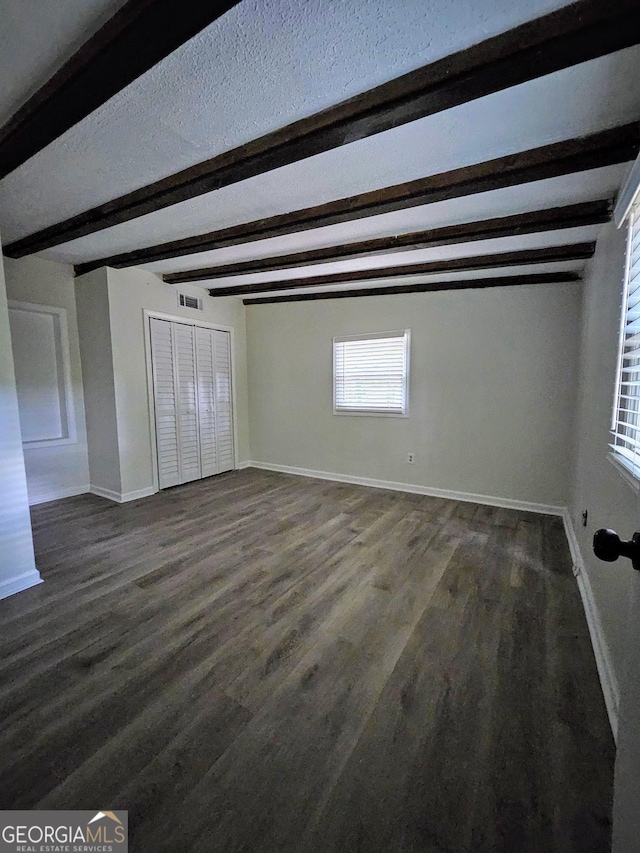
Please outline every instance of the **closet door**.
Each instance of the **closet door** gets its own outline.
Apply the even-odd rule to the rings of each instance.
[[[180,482],[184,483],[201,478],[199,427],[196,368],[195,327],[173,322],[173,334],[176,374],[178,417],[179,451]]]
[[[173,346],[172,323],[151,318],[150,326],[156,427],[159,485],[161,489],[180,484],[178,423],[176,399],[176,383]]]
[[[201,476],[205,477],[218,473],[216,430],[215,369],[214,336],[213,330],[196,326],[197,380],[199,420],[200,454]]]
[[[152,318],[150,323],[159,479],[160,489],[234,469],[234,458],[230,334],[212,329]]]
[[[234,469],[233,417],[232,406],[231,373],[230,332],[213,331],[215,370],[216,443],[217,447],[218,473]]]

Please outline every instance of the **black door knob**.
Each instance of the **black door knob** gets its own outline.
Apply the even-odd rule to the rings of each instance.
[[[621,540],[617,533],[610,529],[598,529],[594,535],[593,540],[593,550],[596,556],[601,560],[609,562],[613,562],[621,556],[631,559],[634,569],[640,570],[640,532],[634,533],[633,538],[627,541]]]

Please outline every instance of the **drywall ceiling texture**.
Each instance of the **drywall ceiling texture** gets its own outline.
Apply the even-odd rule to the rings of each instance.
[[[145,264],[146,269],[162,273],[219,265],[319,248],[372,238],[407,233],[491,218],[505,216],[597,199],[611,198],[615,196],[628,171],[627,163],[483,193],[479,193],[366,218],[205,252],[196,253],[179,258]],[[50,251],[65,254],[79,250],[85,253],[82,239]],[[105,240],[110,238],[107,232],[83,239],[89,242],[94,237]],[[385,256],[378,255],[368,266],[376,265]],[[140,220],[128,224],[134,229]],[[122,244],[126,240],[122,226]],[[474,244],[466,244],[470,253]],[[176,226],[183,229],[180,220]]]
[[[576,66],[283,167],[50,250],[47,255],[54,259],[76,262],[281,213],[488,160],[633,121],[640,117],[640,90],[625,84],[640,72],[640,46]],[[13,239],[109,197],[96,183],[102,179],[83,174],[82,158],[89,156],[84,150],[77,161],[82,179],[78,181],[73,168],[63,160],[40,177],[51,192],[51,197],[25,173],[29,163],[0,183],[0,213]],[[385,215],[386,233],[402,232],[405,211]],[[307,246],[308,232],[290,236],[288,243],[294,250]],[[377,226],[363,219],[359,233],[370,237]],[[117,160],[95,165],[106,170],[106,181]],[[588,188],[592,178],[586,172],[580,181]],[[114,183],[112,195],[118,194]]]
[[[600,226],[588,226],[576,228],[477,241],[433,248],[399,252],[367,258],[359,258],[347,261],[341,261],[261,273],[246,274],[221,278],[206,283],[209,287],[269,282],[283,282],[301,277],[324,275],[352,271],[359,271],[373,268],[382,269],[405,264],[442,261],[442,260],[480,256],[488,254],[557,246],[572,243],[595,240]],[[568,269],[581,269],[585,261],[580,260],[569,264]],[[484,275],[506,274],[500,270],[484,270]],[[552,269],[561,269],[560,265],[553,265]],[[466,272],[462,277],[469,277],[470,273]]]
[[[41,87],[94,32],[124,4],[125,0],[56,0],[50,3],[39,0],[2,0],[0,7],[0,79],[2,83],[0,90],[0,127],[36,91]]]
[[[0,223],[6,230],[6,240],[14,239],[241,144],[439,58],[567,4],[553,0],[500,0],[405,0],[391,5],[384,0],[345,0],[339,4],[319,0],[268,0],[241,3],[6,178],[0,188]],[[337,178],[337,193],[329,180],[334,170],[330,159],[321,164],[322,186],[328,179],[327,194],[343,195],[343,180],[353,163],[345,163]],[[312,171],[303,175],[302,186],[318,182]],[[301,183],[294,172],[287,181],[292,188]],[[421,136],[411,147],[423,150],[425,141]],[[373,164],[388,159],[384,154],[369,160]],[[388,177],[384,170],[376,175],[386,185]],[[558,101],[558,112],[566,113],[566,103]],[[419,171],[429,164],[420,159]],[[368,152],[364,147],[355,160]]]

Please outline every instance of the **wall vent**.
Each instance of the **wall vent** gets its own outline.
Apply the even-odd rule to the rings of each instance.
[[[178,293],[178,304],[180,307],[184,307],[193,309],[201,311],[203,310],[203,298],[196,297],[181,293]]]

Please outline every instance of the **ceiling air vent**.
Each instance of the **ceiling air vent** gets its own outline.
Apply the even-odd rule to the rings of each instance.
[[[185,294],[181,293],[178,293],[178,303],[180,307],[184,307],[193,309],[201,311],[203,310],[203,299]]]

